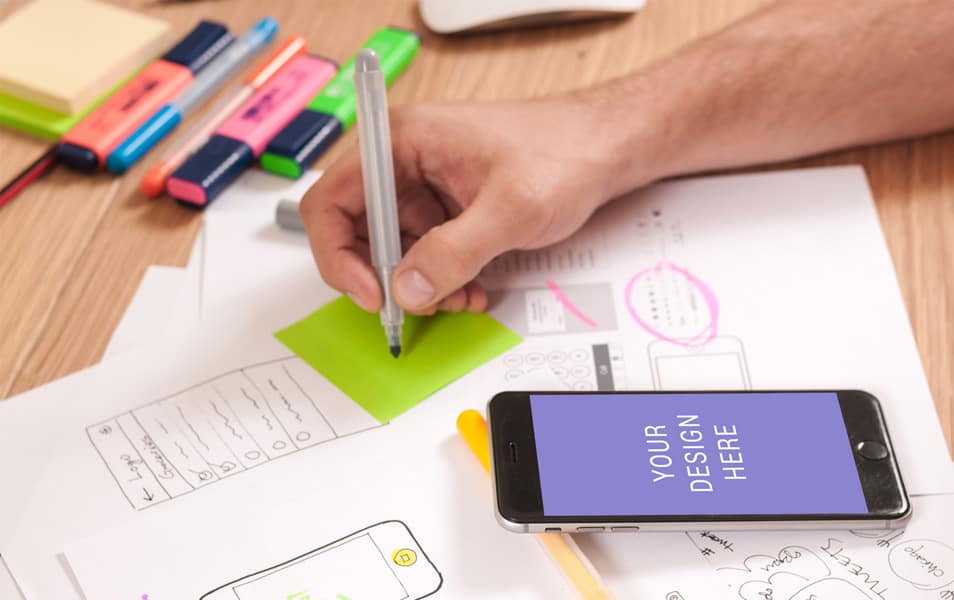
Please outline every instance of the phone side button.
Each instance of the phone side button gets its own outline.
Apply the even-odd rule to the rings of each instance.
[[[616,527],[611,527],[611,532],[629,533],[633,533],[638,532],[640,528],[637,526],[620,526]]]
[[[860,455],[866,459],[875,461],[882,460],[888,457],[889,453],[885,445],[875,441],[863,441],[857,445],[857,450]]]
[[[560,527],[546,527],[545,529],[545,533],[555,533],[562,532],[562,528]]]
[[[583,526],[581,527],[577,527],[577,532],[584,533],[602,532],[605,531],[605,527],[599,526]]]

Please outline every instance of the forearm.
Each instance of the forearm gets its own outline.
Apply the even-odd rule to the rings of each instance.
[[[780,0],[735,25],[694,43],[647,70],[582,93],[583,99],[602,113],[607,123],[616,123],[605,132],[614,139],[620,192],[658,178],[698,171],[778,161],[829,150],[921,134],[954,126],[954,4],[949,0]]]

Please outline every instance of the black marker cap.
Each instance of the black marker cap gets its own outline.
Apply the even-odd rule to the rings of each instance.
[[[87,148],[69,143],[64,142],[59,145],[57,149],[57,156],[59,161],[71,168],[83,172],[95,172],[99,166],[99,162],[96,153]]]
[[[334,116],[321,112],[309,110],[304,110],[274,137],[266,148],[266,154],[284,158],[293,161],[301,171],[305,170],[317,160],[343,133],[342,123]],[[263,156],[263,166],[267,159]]]
[[[234,37],[224,25],[215,22],[203,20],[188,34],[162,57],[164,60],[186,66],[193,74],[197,73],[206,66],[233,41]]]

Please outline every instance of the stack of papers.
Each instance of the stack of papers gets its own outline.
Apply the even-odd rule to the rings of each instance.
[[[274,226],[274,207],[280,198],[299,196],[317,176],[291,185],[251,171],[211,207],[188,267],[148,270],[102,364],[0,404],[0,454],[19,458],[2,469],[6,492],[0,498],[0,550],[26,599],[119,598],[403,598],[574,598],[532,538],[506,532],[494,522],[489,481],[453,429],[460,410],[482,407],[500,389],[745,389],[864,388],[881,399],[915,510],[906,531],[870,532],[595,534],[576,539],[618,597],[681,600],[792,598],[931,600],[954,594],[954,520],[946,509],[954,499],[954,474],[862,169],[833,168],[689,180],[653,186],[604,208],[580,233],[553,248],[501,257],[481,275],[494,301],[490,314],[503,328],[500,337],[479,337],[493,351],[463,364],[462,371],[419,392],[429,398],[392,407],[362,396],[360,363],[345,373],[306,345],[313,338],[329,345],[348,332],[320,320],[348,307],[317,276],[305,236]],[[652,292],[666,299],[662,322],[652,319],[646,276],[661,273]]]

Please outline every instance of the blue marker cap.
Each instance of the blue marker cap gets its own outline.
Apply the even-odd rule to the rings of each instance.
[[[167,104],[160,109],[123,142],[112,152],[108,155],[106,166],[113,173],[122,174],[169,132],[178,125],[181,120],[181,115],[175,107]]]
[[[201,209],[210,203],[247,168],[255,161],[254,150],[248,145],[230,137],[216,134],[199,150],[174,172],[167,182],[167,191],[184,206]]]
[[[250,32],[253,32],[265,40],[271,40],[277,32],[279,27],[278,22],[274,19],[270,17],[265,17],[260,20],[251,28]]]
[[[206,66],[227,46],[233,41],[234,37],[223,24],[203,20],[184,38],[166,53],[161,59],[185,66],[193,73],[197,73]]]
[[[342,124],[338,118],[325,113],[306,109],[294,119],[273,138],[266,148],[266,153],[279,156],[291,160],[299,166],[302,171],[307,170],[343,133]]]

